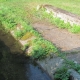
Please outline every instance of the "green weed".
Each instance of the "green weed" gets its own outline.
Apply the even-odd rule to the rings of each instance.
[[[56,70],[58,71],[55,72],[54,79],[57,80],[69,80],[70,73],[67,71],[69,69],[65,66],[62,67]]]
[[[80,75],[80,64],[77,64],[70,60],[65,59],[64,64],[62,67],[57,69],[54,75],[55,80],[69,80],[70,74],[71,73],[67,71],[70,69],[72,69],[76,70]]]
[[[69,22],[65,23],[64,21],[59,18],[55,17],[52,16],[55,15],[51,13],[47,13],[44,9],[40,9],[42,10],[38,11],[38,14],[40,11],[41,19],[45,19],[52,23],[53,24],[54,24],[58,27],[62,29],[68,29],[70,32],[75,33],[80,33],[80,25],[75,25],[77,24],[72,25],[71,26]]]
[[[23,35],[22,31],[20,30],[16,30],[14,34],[17,39],[20,39]]]
[[[73,25],[71,29],[69,30],[73,33],[80,33],[80,26],[77,25]]]
[[[42,38],[37,38],[35,39],[34,39],[32,44],[33,46],[33,51],[30,53],[32,53],[32,57],[38,59],[39,58],[40,59],[45,57],[49,54],[51,53],[55,54],[58,53],[58,49],[50,42],[46,40],[45,40]]]
[[[44,18],[46,19],[47,14],[46,13],[42,11],[40,12],[40,13],[36,11],[36,9],[26,10],[27,11],[28,11],[28,12],[27,12],[26,12],[22,10],[23,8],[18,7],[21,5],[17,6],[15,9],[13,6],[7,7],[8,6],[2,7],[1,6],[2,11],[0,11],[0,16],[2,23],[6,29],[7,30],[13,30],[14,32],[15,38],[23,40],[27,40],[29,37],[34,36],[37,38],[35,39],[30,41],[30,43],[29,42],[24,44],[29,44],[27,47],[28,47],[32,46],[32,48],[33,48],[31,53],[30,54],[33,59],[38,59],[38,58],[40,59],[44,57],[45,57],[51,53],[56,54],[54,53],[58,53],[58,51],[56,47],[50,42],[42,38],[41,34],[35,29],[31,26],[29,20],[27,18],[29,14],[30,13],[30,17],[30,18],[35,17],[39,19]],[[41,15],[39,14],[41,13],[45,16],[44,17]],[[24,46],[24,47],[23,49],[25,50],[24,48],[27,48]],[[48,17],[50,17],[49,14]],[[24,14],[27,13],[26,15]],[[32,11],[30,12],[29,12],[29,11]],[[44,15],[46,14],[46,16]]]

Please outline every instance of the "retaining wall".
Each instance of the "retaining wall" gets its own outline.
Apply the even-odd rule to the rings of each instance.
[[[49,14],[51,11],[54,15],[54,17],[59,17],[62,21],[63,19],[65,23],[68,22],[72,25],[75,24],[80,25],[80,16],[74,14],[67,11],[61,9],[53,6],[51,5],[43,5],[43,8],[45,8]]]

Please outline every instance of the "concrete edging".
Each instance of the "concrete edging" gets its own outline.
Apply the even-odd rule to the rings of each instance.
[[[41,8],[47,9],[46,10],[46,12],[51,13],[53,13],[53,16],[56,17],[61,18],[59,19],[64,20],[65,23],[69,22],[71,25],[77,24],[75,25],[80,25],[80,16],[77,15],[72,13],[59,8],[55,7],[51,5],[41,5],[37,7],[37,10]]]

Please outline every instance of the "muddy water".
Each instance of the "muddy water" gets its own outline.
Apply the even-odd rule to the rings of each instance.
[[[51,80],[51,79],[39,66],[28,57],[25,57],[25,56],[22,50],[20,49],[21,47],[18,43],[10,34],[11,33],[5,33],[5,31],[2,27],[1,22],[0,24],[0,80]]]

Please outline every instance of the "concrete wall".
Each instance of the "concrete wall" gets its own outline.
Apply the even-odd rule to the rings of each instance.
[[[55,6],[47,5],[43,5],[43,8],[45,8],[49,14],[51,11],[54,15],[54,17],[59,17],[62,21],[63,19],[65,23],[68,22],[72,25],[75,24],[80,25],[80,16],[74,14],[66,11],[59,8],[53,7]]]

